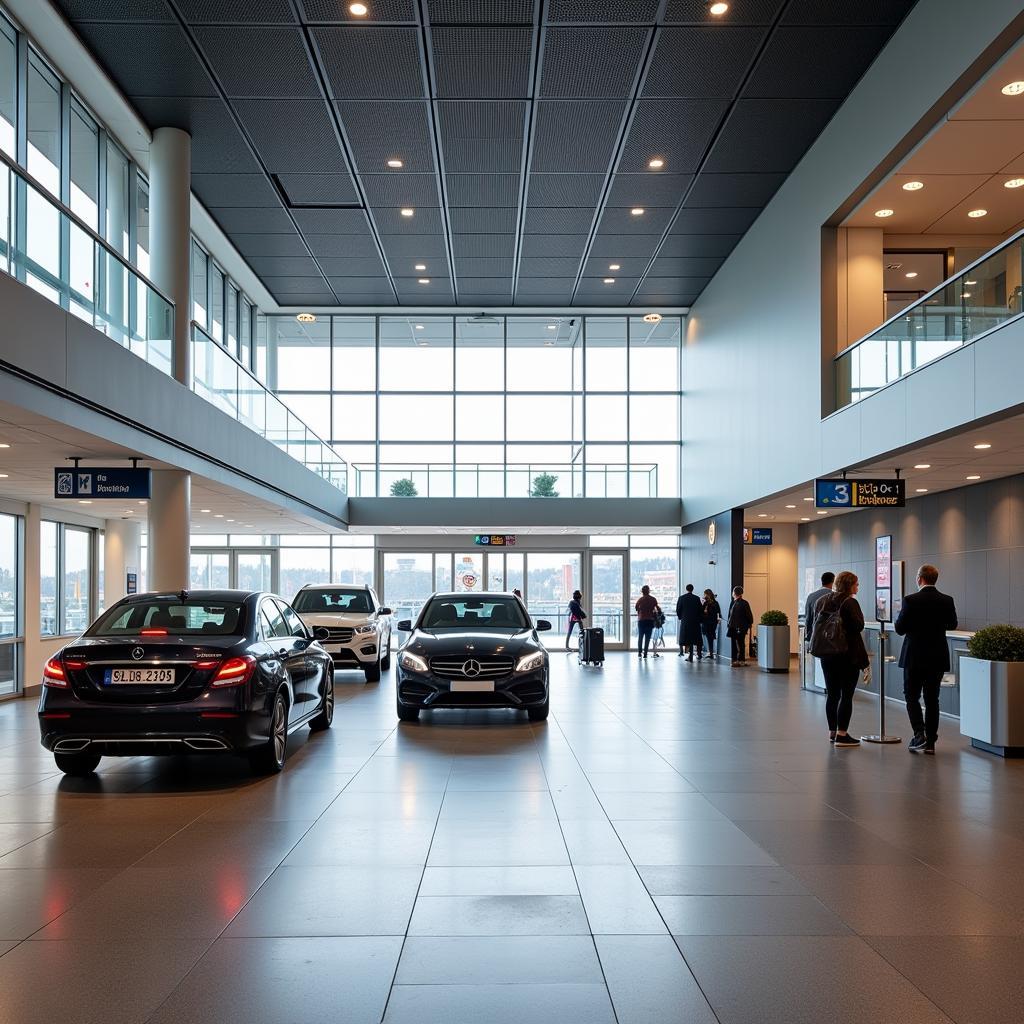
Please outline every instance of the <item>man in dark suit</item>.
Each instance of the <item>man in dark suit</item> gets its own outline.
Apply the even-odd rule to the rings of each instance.
[[[904,669],[904,690],[909,718],[915,734],[908,748],[915,753],[934,754],[939,721],[939,696],[942,677],[950,668],[950,663],[946,632],[957,628],[958,621],[953,598],[938,591],[936,585],[939,573],[936,567],[927,564],[921,566],[917,574],[918,593],[906,596],[894,626],[895,632],[905,637],[898,664]],[[925,711],[923,717],[920,702],[923,693]]]
[[[693,584],[686,584],[685,593],[677,599],[676,612],[679,623],[678,639],[679,645],[679,656],[686,654],[687,661],[693,662],[694,647],[699,660],[703,657],[703,637],[701,626],[702,603],[695,593]]]

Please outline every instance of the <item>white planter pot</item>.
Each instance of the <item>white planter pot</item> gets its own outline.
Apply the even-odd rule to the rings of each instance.
[[[790,626],[775,626],[759,625],[757,634],[758,642],[758,666],[766,671],[788,672],[790,665]]]
[[[1024,748],[1024,662],[994,662],[963,656],[959,660],[960,676],[960,730],[962,734],[989,746],[999,748]]]

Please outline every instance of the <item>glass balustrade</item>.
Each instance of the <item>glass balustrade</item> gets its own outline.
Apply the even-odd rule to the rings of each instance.
[[[304,424],[290,409],[268,390],[224,348],[193,322],[192,341],[193,391],[228,415],[237,420],[325,479],[345,494],[347,490],[348,466],[344,459]]]
[[[837,409],[859,401],[892,382],[1021,315],[1022,311],[1022,256],[1024,252],[1024,232],[1021,232],[886,322],[877,330],[840,353],[834,361]]]
[[[173,304],[69,210],[0,154],[0,269],[89,324],[164,373],[172,374]]]

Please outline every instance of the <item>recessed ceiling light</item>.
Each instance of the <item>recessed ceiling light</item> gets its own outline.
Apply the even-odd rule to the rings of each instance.
[[[816,514],[820,516],[827,515],[827,511],[823,510],[819,510]]]
[[[974,280],[965,280],[964,284],[971,286],[975,285],[978,282]]]
[[[224,515],[222,514],[214,514],[214,517],[217,518],[224,518]]]
[[[972,293],[966,291],[962,293],[962,298],[970,298],[972,295]]]
[[[801,517],[801,521],[804,522],[808,522],[810,521],[810,517]]]
[[[634,216],[639,216],[644,214],[644,208],[637,207],[631,209],[631,214]]]
[[[128,515],[134,514],[134,510],[130,509],[125,509],[124,511],[123,509],[123,514]]]
[[[547,325],[547,330],[552,331],[557,330],[557,326],[553,324],[549,324],[551,325]]]
[[[769,514],[764,513],[761,513],[757,514],[759,518],[767,518]]]
[[[79,504],[87,505],[92,504],[92,500],[79,500]]]
[[[715,16],[720,16],[726,13],[729,7],[728,3],[722,2],[714,2],[709,8],[709,13]]]
[[[609,265],[609,270],[616,271],[621,270],[621,265],[616,263]]]
[[[144,500],[139,500],[137,503],[137,504],[142,505],[146,504],[146,501]]]
[[[662,318],[662,315],[658,313],[653,312],[651,313],[645,314],[643,318],[644,322],[655,324],[661,322]]]
[[[417,271],[424,271],[427,269],[425,264],[417,264],[413,267]]]
[[[895,212],[891,209],[886,208],[875,211],[874,216],[881,218],[886,218],[891,217]]]
[[[424,329],[424,325],[422,324],[416,324],[415,327],[416,330],[422,330]]]
[[[349,5],[349,12],[356,17],[363,17],[367,15],[368,9],[366,5],[362,3],[353,3]]]
[[[968,217],[977,219],[986,215],[988,211],[985,209],[979,209],[968,211]]]
[[[316,317],[313,313],[304,312],[296,315],[296,320],[300,323],[312,323],[316,321]]]
[[[210,513],[211,509],[200,509],[200,513],[206,514]]]
[[[430,279],[428,278],[419,278],[418,283],[422,285],[426,285],[430,283]]]
[[[1007,180],[1004,184],[1004,187],[1010,189],[1015,189],[1024,186],[1024,178],[1018,177]]]
[[[923,464],[915,464],[914,469],[921,470],[926,470],[931,468],[931,464],[921,463]]]
[[[905,276],[909,279],[917,278],[918,274],[919,273],[915,272],[907,272]]]
[[[906,191],[916,191],[924,188],[924,183],[916,180],[907,182],[902,185],[902,189]]]
[[[414,217],[414,208],[402,208],[400,212],[402,217]]]
[[[1001,91],[1004,95],[1015,96],[1024,93],[1024,81],[1013,81],[1004,86]]]
[[[4,479],[8,478],[9,475],[5,473],[0,473],[0,478],[4,478]]]
[[[972,446],[977,450],[984,450],[989,449],[993,446],[989,443],[979,443]]]
[[[396,158],[387,160],[387,167],[395,169],[400,169],[404,166],[402,160]]]
[[[11,447],[9,443],[0,443],[0,449],[7,449]]]
[[[664,160],[660,158],[655,158],[650,160],[648,166],[652,169],[661,169],[664,165]]]
[[[555,342],[550,340],[543,343],[545,347],[553,347],[555,344]]]
[[[611,284],[615,283],[615,279],[613,278],[605,278],[604,281],[605,284]]]
[[[805,502],[813,502],[815,498],[811,497],[806,497],[802,499]]]
[[[785,507],[788,509],[792,509],[791,510],[796,508],[796,505],[791,504],[787,504]]]
[[[429,347],[429,342],[425,340],[420,340],[416,343],[421,347]]]
[[[916,488],[916,493],[927,493],[928,489],[929,488]]]
[[[233,523],[236,521],[233,519],[229,518],[225,520],[228,523]]]
[[[968,480],[979,480],[981,479],[980,475],[969,475],[965,478]]]

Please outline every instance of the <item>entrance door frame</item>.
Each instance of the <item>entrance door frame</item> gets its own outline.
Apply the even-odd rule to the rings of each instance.
[[[632,621],[629,604],[630,596],[630,549],[626,547],[619,548],[603,547],[592,548],[587,547],[585,562],[586,567],[584,575],[587,582],[584,604],[586,610],[589,599],[591,620],[596,624],[596,614],[593,609],[594,591],[594,575],[593,566],[595,558],[614,556],[621,558],[622,570],[622,578],[620,583],[621,599],[620,617],[621,627],[621,640],[611,641],[605,635],[605,649],[623,651],[630,650]]]

